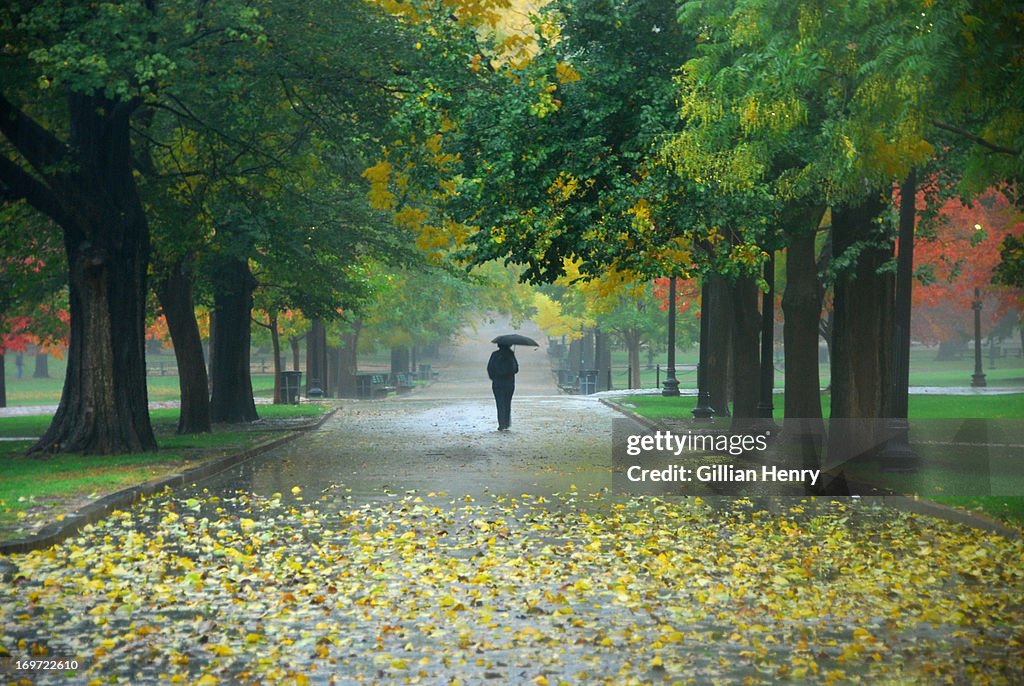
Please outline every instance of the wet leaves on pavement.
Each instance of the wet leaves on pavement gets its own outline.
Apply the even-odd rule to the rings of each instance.
[[[0,587],[0,669],[23,658],[77,659],[81,667],[72,673],[11,673],[38,683],[464,683],[769,683],[777,681],[828,683],[1020,683],[1024,678],[1024,547],[1021,542],[856,503],[794,500],[770,513],[743,499],[713,506],[696,498],[675,502],[576,495],[475,499],[413,493],[356,505],[339,491],[320,496],[297,490],[267,498],[163,495],[91,526],[77,538],[43,552],[4,557],[5,581]]]

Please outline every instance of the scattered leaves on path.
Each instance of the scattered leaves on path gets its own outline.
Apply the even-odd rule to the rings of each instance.
[[[601,683],[936,683],[1022,683],[1024,674],[1024,544],[938,521],[845,501],[779,499],[770,513],[746,500],[617,500],[596,496],[490,498],[484,502],[427,494],[355,504],[338,491],[318,498],[295,491],[270,497],[160,496],[90,527],[77,538],[43,552],[0,558],[1,669],[27,657],[79,660],[77,673],[11,672],[7,679],[29,678],[31,683],[323,683],[526,684]]]

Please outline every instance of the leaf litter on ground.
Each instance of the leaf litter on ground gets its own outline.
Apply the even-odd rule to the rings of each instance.
[[[786,499],[770,510],[745,499],[620,499],[600,494],[474,498],[408,493],[357,504],[339,488],[312,500],[298,488],[282,495],[162,494],[86,528],[79,537],[44,551],[1,557],[0,670],[20,659],[76,659],[78,671],[4,674],[16,683],[242,683],[535,683],[839,683],[1024,683],[1024,548],[1020,541],[847,500]]]

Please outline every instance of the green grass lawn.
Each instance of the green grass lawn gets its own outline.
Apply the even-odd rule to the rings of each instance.
[[[1024,417],[1024,393],[999,395],[910,395],[909,400],[909,416],[915,419],[952,419],[971,418],[1008,419]],[[658,394],[613,398],[611,401],[642,416],[656,420],[690,417],[697,400],[693,396],[683,397],[664,397]],[[829,416],[831,394],[822,393],[822,408],[824,416]],[[782,397],[777,395],[775,399],[774,416],[778,419],[782,419]]]
[[[946,387],[969,386],[974,369],[974,359],[970,354],[954,360],[936,360],[936,349],[914,348],[911,353],[910,382],[912,386],[941,386]],[[986,355],[983,360],[983,369],[989,386],[1018,386],[1024,393],[1024,359],[1017,357],[995,359],[994,364]],[[696,349],[677,352],[677,377],[683,389],[695,389],[697,384],[694,366],[698,362]],[[664,381],[666,370],[666,358],[664,353],[654,362],[661,365],[660,376],[654,365],[648,370],[646,357],[642,358],[641,388],[658,388],[658,381]],[[612,356],[612,387],[618,389],[626,388],[628,361],[625,352],[615,351]],[[830,369],[826,362],[819,366],[820,384],[825,387],[830,383]],[[781,359],[776,361],[775,388],[781,388],[785,382]]]
[[[51,357],[48,364],[49,378],[32,378],[33,368],[31,359],[26,358],[22,378],[18,380],[12,356],[8,356],[5,363],[5,379],[8,406],[43,405],[55,404],[60,401],[67,361]],[[178,377],[170,371],[176,369],[173,353],[165,351],[159,354],[147,354],[147,388],[149,401],[161,401],[176,400],[180,397]],[[251,375],[255,397],[271,397],[273,392],[273,372],[259,372],[268,365],[259,358],[253,358],[253,367],[256,371]],[[160,375],[161,362],[168,373]]]
[[[17,537],[25,527],[35,528],[61,516],[84,498],[97,497],[181,471],[207,460],[234,453],[267,439],[273,434],[275,426],[268,424],[266,428],[252,427],[218,426],[214,433],[201,435],[176,435],[178,409],[151,411],[151,419],[161,449],[155,452],[126,455],[103,456],[61,455],[29,458],[25,454],[33,440],[0,440],[0,469],[4,475],[0,482],[0,539]],[[36,437],[44,432],[51,419],[49,415],[0,418],[0,439]],[[262,419],[273,420],[320,416],[325,408],[317,404],[297,405],[260,405],[258,411]]]

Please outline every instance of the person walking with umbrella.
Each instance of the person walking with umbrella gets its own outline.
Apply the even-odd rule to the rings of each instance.
[[[516,344],[537,345],[532,339],[516,334],[503,335],[491,340],[499,346],[491,355],[487,367],[487,372],[492,384],[492,389],[496,404],[498,424],[498,431],[508,431],[511,423],[511,402],[515,387],[515,376],[519,370],[518,363],[511,346]]]

